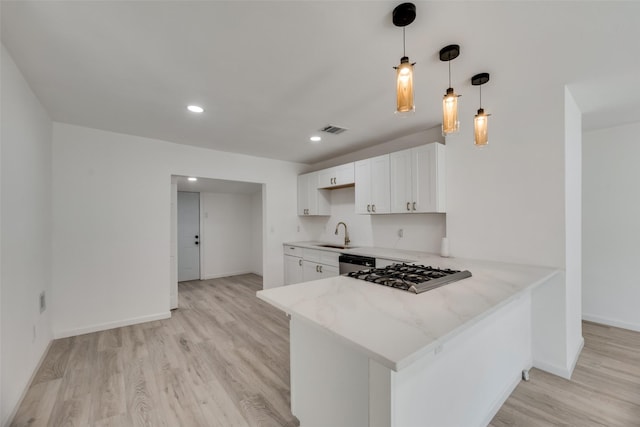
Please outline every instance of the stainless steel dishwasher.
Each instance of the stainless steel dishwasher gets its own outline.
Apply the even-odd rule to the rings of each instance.
[[[375,258],[363,256],[347,254],[341,254],[339,257],[339,274],[342,275],[351,272],[364,270],[375,267]]]

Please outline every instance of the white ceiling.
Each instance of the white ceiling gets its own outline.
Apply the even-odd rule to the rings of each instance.
[[[202,178],[196,177],[198,181],[189,181],[187,176],[176,176],[177,180],[177,187],[178,191],[195,192],[220,193],[237,194],[245,194],[250,195],[262,190],[262,185],[257,183],[241,182],[216,179]]]
[[[437,51],[449,43],[461,44],[461,56],[452,63],[453,85],[463,96],[460,102],[478,103],[477,89],[469,84],[469,77],[479,72],[491,72],[491,81],[483,87],[483,104],[492,114],[528,101],[527,96],[541,86],[562,87],[568,85],[584,114],[584,128],[593,129],[640,120],[640,51],[640,2],[513,2],[417,2],[417,19],[407,29],[407,54],[416,64],[416,114],[408,118],[395,117],[394,69],[402,55],[402,31],[391,23],[391,12],[399,1],[1,1],[2,43],[6,46],[53,120],[101,129],[270,158],[312,163],[439,125],[441,100],[447,86],[447,65],[438,60]],[[307,138],[328,123],[350,129],[340,136],[326,135],[321,143],[311,144]],[[187,112],[185,106],[194,103],[207,109],[201,116]]]

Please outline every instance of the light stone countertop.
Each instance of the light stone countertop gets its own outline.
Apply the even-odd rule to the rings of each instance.
[[[433,354],[439,347],[458,334],[560,272],[560,270],[543,267],[441,257],[433,254],[417,253],[410,259],[422,264],[446,268],[471,271],[472,277],[420,294],[403,291],[343,276],[258,291],[258,297],[298,319],[316,326],[348,345],[362,351],[381,364],[395,371],[401,370],[419,359]],[[361,248],[359,254],[402,259],[405,251],[397,252],[395,257],[387,257],[394,249]]]

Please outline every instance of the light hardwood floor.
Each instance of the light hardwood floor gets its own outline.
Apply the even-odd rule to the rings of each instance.
[[[577,426],[581,427],[598,426],[623,426],[636,427],[640,426],[640,333],[583,321],[583,333],[585,344],[570,381],[536,369],[530,370],[530,382],[521,382],[493,419],[490,426],[494,427],[511,426]]]
[[[214,426],[297,426],[298,422],[289,411],[289,366],[288,321],[283,313],[256,299],[255,292],[261,288],[261,279],[252,275],[180,284],[180,307],[170,319],[54,341],[11,426],[165,426],[169,427]],[[491,426],[640,426],[640,333],[584,322],[585,347],[570,382],[535,369],[531,371],[531,381],[521,383],[492,421]]]
[[[181,283],[179,289],[179,307],[170,319],[126,327],[54,341],[11,426],[154,426],[180,427],[201,426],[298,426],[298,421],[290,413],[288,320],[283,313],[256,298],[254,293],[262,287],[260,276],[244,275],[231,278]]]

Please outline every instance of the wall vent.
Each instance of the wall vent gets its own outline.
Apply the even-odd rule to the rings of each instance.
[[[336,134],[334,135],[340,134],[346,131],[347,129],[332,125],[327,125],[321,129],[322,132],[326,132],[332,134]]]

